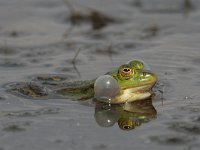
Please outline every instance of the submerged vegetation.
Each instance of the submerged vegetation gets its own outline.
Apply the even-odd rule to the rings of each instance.
[[[64,0],[66,5],[67,5],[71,12],[70,15],[69,19],[73,26],[74,25],[78,25],[82,23],[89,22],[91,25],[93,30],[98,30],[103,28],[109,24],[109,23],[113,23],[117,20],[112,17],[108,16],[97,10],[86,7],[85,7],[89,13],[88,14],[84,14],[84,12],[76,11],[74,7],[73,6],[73,1],[65,0]],[[83,5],[82,7],[84,7]]]

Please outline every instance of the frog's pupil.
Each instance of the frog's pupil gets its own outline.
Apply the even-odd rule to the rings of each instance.
[[[122,128],[126,129],[130,129],[130,126],[126,125]]]

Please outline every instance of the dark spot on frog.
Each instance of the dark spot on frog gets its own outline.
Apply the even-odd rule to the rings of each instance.
[[[53,76],[51,75],[47,76],[49,75],[45,76],[46,75],[42,76],[38,76],[37,79],[43,81],[61,81],[66,79],[66,78],[54,75]]]
[[[47,99],[48,94],[45,88],[33,82],[21,82],[17,83],[14,83],[7,86],[8,87],[7,92],[8,92],[15,95],[23,96],[35,99],[35,98],[37,99],[38,98]]]
[[[67,79],[68,81],[70,80],[75,77],[71,75],[55,74],[42,74],[40,75],[36,75],[32,77],[29,78],[32,78],[32,81],[37,82],[38,82],[44,86],[45,86],[52,89],[52,85],[53,87],[53,88],[58,85],[66,81]]]
[[[92,87],[93,89],[93,85],[89,86],[91,87],[83,87],[78,89],[76,88],[70,88],[62,89],[66,91],[67,89],[68,92],[72,92],[72,93],[76,91],[82,93],[83,94],[87,94],[89,90],[91,90]]]
[[[77,100],[83,100],[93,97],[94,93],[93,88],[94,88],[94,84],[88,84],[90,85],[86,85],[81,87],[77,89],[75,85],[75,87],[67,87],[65,86],[64,88],[56,90],[55,93],[59,95],[65,95],[67,92],[69,95],[77,93],[79,94],[80,92],[82,96],[81,97],[76,99]],[[90,94],[88,96],[88,93],[92,93]]]

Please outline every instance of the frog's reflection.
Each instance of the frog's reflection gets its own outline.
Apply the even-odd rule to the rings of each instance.
[[[153,105],[152,104],[152,100],[150,99],[146,99],[148,100],[136,101],[131,103],[127,103],[118,105],[112,105],[101,102],[96,102],[95,113],[94,117],[95,117],[97,124],[101,126],[102,127],[110,127],[114,125],[116,123],[118,123],[119,128],[123,130],[131,130],[135,128],[136,126],[140,126],[143,123],[149,122],[151,119],[156,118],[157,113]]]

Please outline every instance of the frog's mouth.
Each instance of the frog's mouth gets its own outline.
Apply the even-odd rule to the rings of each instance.
[[[136,87],[128,88],[123,90],[124,93],[139,93],[137,92],[142,93],[143,93],[151,91],[152,87],[156,84],[155,83],[151,84],[153,83],[149,84],[148,84]]]

